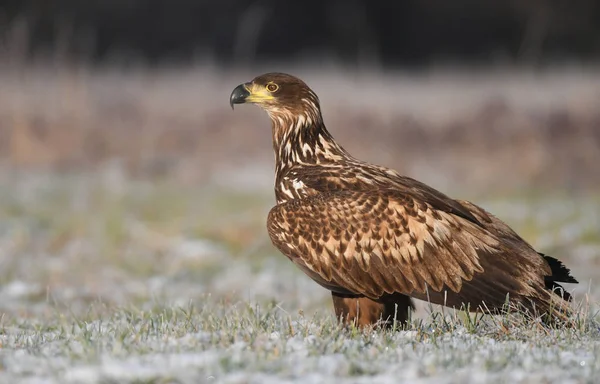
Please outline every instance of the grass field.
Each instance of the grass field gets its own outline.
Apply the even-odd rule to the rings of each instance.
[[[591,193],[569,194],[526,192],[475,200],[513,226],[538,249],[566,261],[582,284],[572,287],[579,313],[571,330],[547,330],[516,315],[499,318],[468,316],[420,303],[409,330],[394,332],[362,332],[340,328],[334,320],[328,293],[307,278],[269,244],[264,222],[273,201],[271,190],[247,192],[234,186],[176,185],[159,181],[136,181],[113,169],[84,175],[3,171],[0,178],[0,382],[11,383],[335,383],[593,383],[600,373],[600,323],[596,320],[600,290],[596,287],[600,271],[600,197]]]
[[[446,70],[418,73],[350,72],[338,68],[270,67],[301,75],[320,95],[325,119],[334,136],[356,157],[391,167],[428,183],[457,198],[472,199],[509,223],[539,250],[565,261],[582,284],[566,287],[573,292],[578,313],[570,330],[548,330],[521,316],[475,317],[419,302],[409,329],[395,332],[365,332],[341,328],[334,320],[329,294],[306,277],[270,245],[264,221],[273,203],[271,142],[267,117],[256,108],[229,108],[228,98],[232,88],[263,71],[223,71],[212,67],[122,70],[43,65],[35,67],[0,68],[0,379],[0,383],[286,383],[594,383],[600,372],[600,287],[600,198],[599,71],[579,68],[541,72]]]

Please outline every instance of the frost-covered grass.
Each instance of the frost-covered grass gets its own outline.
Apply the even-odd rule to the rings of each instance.
[[[600,373],[600,326],[596,317],[600,293],[595,282],[600,274],[600,198],[592,194],[567,195],[528,193],[474,200],[508,222],[538,249],[566,261],[582,284],[571,286],[579,312],[571,329],[549,330],[517,315],[493,318],[465,314],[420,304],[408,329],[394,332],[362,331],[340,327],[333,318],[329,295],[295,268],[270,245],[263,222],[272,203],[271,191],[239,192],[241,188],[173,185],[166,182],[129,180],[112,171],[87,176],[0,174],[0,382],[55,383],[302,383],[343,383],[594,382]]]
[[[587,317],[577,328],[559,331],[542,329],[537,323],[522,322],[520,318],[462,320],[457,316],[443,316],[435,312],[421,320],[415,320],[408,330],[377,332],[342,328],[328,316],[306,316],[288,313],[275,303],[262,304],[215,302],[208,298],[201,306],[158,306],[145,310],[137,308],[106,308],[101,302],[91,306],[88,314],[77,316],[61,313],[58,309],[44,321],[37,319],[2,320],[2,382],[14,382],[15,378],[28,379],[32,382],[89,383],[150,383],[183,382],[273,383],[297,381],[309,383],[356,382],[398,383],[403,382],[562,382],[569,379],[575,382],[590,381],[600,373],[600,332],[597,324]]]

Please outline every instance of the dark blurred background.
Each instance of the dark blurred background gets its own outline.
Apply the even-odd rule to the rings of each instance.
[[[464,188],[465,184],[489,189],[544,185],[562,188],[598,187],[600,179],[600,72],[600,2],[592,0],[503,0],[307,1],[100,0],[12,0],[0,2],[0,162],[10,169],[90,170],[117,163],[127,174],[211,182],[223,177],[223,169],[229,167],[236,177],[251,174],[269,187],[273,169],[267,118],[251,108],[227,111],[227,95],[234,86],[264,71],[287,71],[301,76],[319,93],[331,131],[351,152],[443,187]]]
[[[115,57],[121,58],[125,56],[155,63],[165,60],[189,60],[208,55],[224,65],[272,60],[319,60],[333,57],[347,65],[375,62],[385,66],[421,66],[445,60],[461,62],[488,63],[542,62],[568,58],[582,60],[597,59],[600,54],[600,2],[593,0],[422,0],[380,1],[338,0],[321,1],[233,0],[5,0],[0,3],[0,21],[3,35],[18,39],[29,57],[41,52],[59,52],[96,62]]]

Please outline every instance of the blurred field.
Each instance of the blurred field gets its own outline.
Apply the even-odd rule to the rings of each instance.
[[[0,70],[0,326],[0,382],[55,383],[331,383],[510,382],[593,382],[600,372],[600,330],[596,315],[600,298],[600,173],[597,168],[600,158],[600,73],[566,70],[546,74],[434,72],[428,75],[355,73],[297,70],[320,95],[329,129],[355,156],[394,167],[460,198],[472,199],[503,219],[541,251],[564,260],[582,284],[570,287],[581,310],[573,330],[547,331],[518,317],[472,319],[420,303],[410,330],[394,333],[365,333],[340,329],[333,321],[329,294],[303,275],[270,245],[265,229],[266,215],[273,203],[271,138],[267,119],[257,108],[241,107],[232,112],[227,101],[232,88],[256,74],[201,68],[183,71],[52,69]]]
[[[168,177],[180,182],[217,182],[244,174],[264,188],[270,185],[273,168],[269,121],[257,108],[243,107],[233,112],[229,109],[228,98],[233,87],[267,70],[283,70],[302,76],[321,97],[325,119],[334,136],[356,156],[393,167],[405,173],[446,188],[504,191],[522,187],[597,188],[600,184],[600,173],[596,170],[600,157],[600,74],[597,70],[578,68],[548,70],[547,72],[462,70],[441,69],[420,73],[386,73],[346,71],[336,68],[311,69],[276,66],[248,71],[224,71],[208,66],[180,69],[91,70],[77,67],[59,66],[54,70],[48,67],[5,68],[0,75],[0,162],[20,169],[91,170],[116,160],[132,175],[140,177]]]

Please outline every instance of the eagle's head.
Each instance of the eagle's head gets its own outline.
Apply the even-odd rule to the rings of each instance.
[[[325,127],[322,117],[318,97],[303,81],[293,76],[282,73],[266,73],[255,78],[250,82],[241,84],[234,89],[230,97],[230,103],[233,109],[234,104],[252,103],[257,105],[267,112],[272,122],[273,144],[276,154],[278,172],[296,162],[310,163],[315,162],[336,161],[349,155],[343,148],[336,143]]]
[[[234,104],[253,103],[258,105],[268,113],[273,120],[282,119],[289,121],[303,118],[314,121],[320,118],[320,110],[318,97],[303,81],[291,75],[280,73],[266,73],[255,78],[250,82],[242,84],[236,87],[231,94],[230,99],[230,104],[233,108]]]

